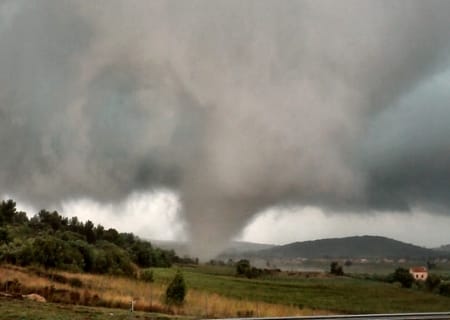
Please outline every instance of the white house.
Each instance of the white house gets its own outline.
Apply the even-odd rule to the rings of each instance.
[[[420,281],[424,281],[427,279],[428,275],[428,273],[427,268],[423,267],[413,267],[409,269],[410,274],[415,278],[413,279]]]

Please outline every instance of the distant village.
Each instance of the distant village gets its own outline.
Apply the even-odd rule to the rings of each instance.
[[[401,258],[397,259],[385,258],[352,258],[348,259],[342,258],[316,258],[312,259],[308,258],[273,258],[267,259],[256,257],[250,258],[246,256],[235,256],[231,261],[238,261],[241,259],[248,259],[253,266],[260,268],[275,269],[279,269],[283,271],[308,272],[329,272],[330,261],[335,261],[342,265],[348,272],[375,271],[392,270],[397,267],[403,267],[409,270],[416,280],[426,280],[426,276],[421,275],[427,274],[429,270],[439,267],[444,267],[448,268],[450,265],[450,260],[447,258],[437,258],[428,261],[424,260]],[[224,260],[223,263],[230,263],[230,257],[228,261]]]

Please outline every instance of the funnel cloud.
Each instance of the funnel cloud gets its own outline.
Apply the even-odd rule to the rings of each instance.
[[[450,145],[449,68],[450,46],[450,2],[442,1],[211,1],[57,1],[45,0],[37,2],[2,0],[0,8],[0,192],[37,206],[49,206],[86,198],[99,203],[115,204],[136,193],[169,188],[180,198],[182,215],[195,254],[206,258],[215,254],[259,212],[274,206],[315,206],[335,214],[348,212],[366,214],[382,211],[408,211],[419,207],[436,214],[447,214],[450,206]]]

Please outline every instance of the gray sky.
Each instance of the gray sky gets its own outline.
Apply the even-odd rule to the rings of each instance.
[[[156,238],[190,238],[193,252],[205,258],[215,254],[231,239],[237,237],[264,242],[278,242],[363,233],[387,235],[430,246],[446,241],[442,226],[449,226],[450,162],[450,89],[450,3],[446,1],[189,1],[98,1],[92,2],[44,0],[38,2],[4,0],[0,2],[0,156],[0,192],[34,208],[59,208],[62,212],[121,225]],[[414,233],[405,231],[400,222],[406,219]],[[297,237],[291,226],[299,225]],[[424,225],[432,235],[424,235]],[[269,232],[269,225],[278,227]]]

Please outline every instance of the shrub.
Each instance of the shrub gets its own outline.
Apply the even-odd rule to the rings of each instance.
[[[443,283],[445,284],[441,284],[439,288],[439,293],[442,295],[450,297],[450,283]]]
[[[74,278],[70,278],[69,281],[69,285],[72,287],[81,288],[83,285],[82,281],[79,278],[75,277]]]
[[[246,275],[250,272],[251,268],[249,260],[243,259],[239,261],[238,261],[236,265],[236,271],[237,275]]]
[[[180,271],[177,271],[177,272],[171,283],[169,285],[166,291],[165,300],[166,304],[171,305],[179,305],[183,304],[187,290],[183,275]]]
[[[341,265],[339,265],[339,263],[335,261],[332,261],[330,265],[330,273],[334,275],[341,276],[345,275],[344,274],[343,269]]]
[[[241,259],[243,260],[238,261],[236,265],[236,274],[239,276],[245,276],[250,279],[252,278],[256,278],[262,275],[264,271],[264,270],[254,267],[251,266],[249,261],[245,259]]]
[[[392,277],[392,279],[394,282],[398,282],[405,288],[411,288],[413,283],[414,283],[414,279],[407,269],[401,268],[397,268],[394,273]]]
[[[68,282],[68,278],[62,275],[55,273],[49,275],[49,279],[53,281],[58,283],[65,284]]]
[[[426,286],[429,291],[433,291],[437,288],[439,287],[441,281],[440,277],[434,274],[429,274],[425,282]]]
[[[246,274],[247,278],[252,279],[250,278],[255,278],[259,277],[262,273],[262,270],[255,267],[251,267],[251,268]]]

